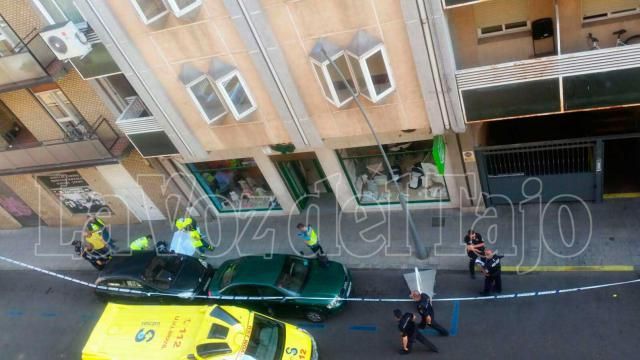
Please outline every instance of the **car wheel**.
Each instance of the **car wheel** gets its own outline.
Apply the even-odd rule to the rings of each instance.
[[[324,313],[314,309],[305,312],[305,318],[310,321],[314,323],[319,323],[324,321],[326,317]]]

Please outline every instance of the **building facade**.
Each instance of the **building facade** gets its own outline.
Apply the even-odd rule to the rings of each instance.
[[[234,0],[152,1],[74,1],[154,118],[130,117],[115,122],[144,157],[156,160],[171,177],[180,180],[182,189],[190,189],[190,203],[201,212],[207,211],[216,216],[236,216],[242,213],[273,215],[297,214],[312,205],[349,211],[384,208],[399,209],[399,194],[393,181],[406,193],[411,208],[467,206],[473,202],[459,193],[470,188],[464,176],[462,157],[456,132],[464,131],[451,63],[440,67],[427,49],[434,41],[427,39],[414,1],[317,0],[289,1]],[[388,172],[370,129],[348,89],[354,89],[390,159],[394,171]]]
[[[471,1],[443,0],[440,5],[431,7],[431,16],[444,18],[438,33],[450,46],[455,67],[455,77],[467,130],[463,146],[476,169],[487,206],[534,199],[568,201],[576,200],[601,201],[614,198],[639,196],[640,185],[634,172],[640,160],[640,143],[637,124],[640,89],[636,84],[640,68],[638,57],[640,53],[640,2],[633,0],[609,1],[585,0],[513,0]]]
[[[189,209],[202,216],[278,215],[297,214],[311,206],[342,211],[400,209],[397,183],[413,209],[489,206],[539,199],[597,201],[640,194],[640,182],[633,180],[635,164],[640,162],[637,116],[640,93],[634,82],[640,65],[640,3],[636,0],[604,1],[588,0],[442,0],[438,1],[388,0],[23,0],[3,2],[0,26],[0,109],[2,133],[0,159],[0,225],[6,227],[77,224],[85,213],[104,206],[116,222],[170,218]],[[371,130],[375,131],[391,161],[391,172],[384,164]],[[353,90],[363,109],[351,96]]]
[[[25,0],[0,1],[0,141],[0,229],[42,225],[57,226],[79,226],[85,222],[87,213],[98,213],[113,224],[165,219],[179,202],[167,194],[162,194],[164,181],[156,167],[131,147],[129,141],[116,124],[133,105],[147,111],[98,36],[71,1]],[[171,192],[175,189],[170,187],[164,192]]]

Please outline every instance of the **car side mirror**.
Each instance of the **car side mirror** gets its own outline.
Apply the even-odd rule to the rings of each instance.
[[[194,354],[188,354],[187,357],[187,359],[192,360],[196,360],[196,358]]]

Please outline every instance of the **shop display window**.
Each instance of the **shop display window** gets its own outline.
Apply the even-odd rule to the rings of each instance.
[[[249,158],[204,162],[188,164],[188,167],[195,176],[197,180],[220,212],[234,212],[256,210],[281,210],[280,205],[254,160]]]
[[[423,202],[450,201],[444,177],[439,174],[432,155],[432,141],[418,141],[408,143],[383,145],[392,167],[392,172],[387,171],[381,154],[377,146],[336,150],[356,198],[361,205],[393,203],[399,203],[399,194],[393,181],[397,182],[406,195],[409,202]]]

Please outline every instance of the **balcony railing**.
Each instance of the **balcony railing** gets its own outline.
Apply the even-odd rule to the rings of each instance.
[[[577,110],[587,110],[640,104],[640,87],[636,86],[640,78],[640,45],[623,46],[493,65],[460,70],[456,72],[456,79],[462,100],[466,121],[477,121],[552,113]]]
[[[569,54],[552,56],[479,67],[456,71],[456,77],[459,88],[464,89],[474,88],[532,80],[599,72],[636,67],[640,66],[640,45],[630,45],[617,47],[587,51]]]
[[[25,39],[19,39],[14,32],[12,38],[19,40],[12,49],[5,49],[0,57],[0,92],[8,91],[30,87],[39,84],[53,81],[57,75],[61,74],[64,69],[63,63],[59,60],[38,34],[38,29],[33,29]],[[7,24],[2,31],[13,31]]]
[[[105,119],[101,118],[97,121],[95,126],[91,127],[87,124],[82,124],[83,128],[87,129],[86,133],[73,138],[69,137],[62,139],[6,146],[0,150],[0,175],[5,175],[88,166],[117,163],[119,158],[129,146],[126,138],[118,134]]]
[[[156,119],[146,107],[143,101],[138,97],[132,97],[129,104],[115,123],[121,131],[125,133],[127,137],[140,153],[144,157],[152,157],[172,155],[178,154],[179,152],[163,129],[158,123]]]

